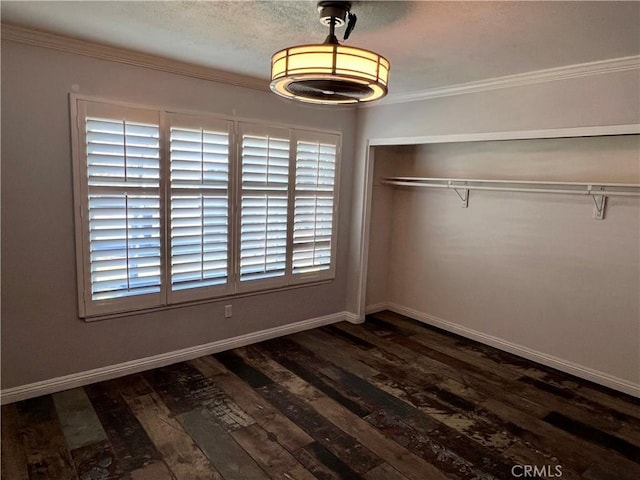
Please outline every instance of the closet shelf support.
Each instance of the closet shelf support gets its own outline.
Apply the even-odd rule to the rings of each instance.
[[[594,202],[594,206],[593,217],[595,219],[600,220],[604,219],[604,215],[607,197],[606,195],[602,194],[594,194],[592,191],[591,195]],[[589,186],[589,191],[591,191],[591,186]]]
[[[462,202],[461,207],[464,208],[468,208],[469,196],[469,189],[467,188],[462,188],[462,186],[458,185],[453,185],[450,180],[448,183],[449,188],[453,188],[455,192],[461,200]]]

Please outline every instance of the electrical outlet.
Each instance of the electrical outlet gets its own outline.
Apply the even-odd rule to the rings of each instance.
[[[230,305],[225,305],[224,310],[224,317],[227,318],[231,318],[232,316],[232,305],[228,304]]]

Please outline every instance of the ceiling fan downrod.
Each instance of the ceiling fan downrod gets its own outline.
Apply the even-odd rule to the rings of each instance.
[[[347,25],[343,39],[347,40],[354,28],[357,20],[356,15],[351,12],[351,8],[352,2],[346,1],[328,1],[319,1],[317,6],[320,17],[321,25],[329,26],[330,32],[325,42],[327,44],[339,44],[335,34],[335,28]]]

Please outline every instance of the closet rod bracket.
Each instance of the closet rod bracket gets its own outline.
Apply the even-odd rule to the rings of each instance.
[[[461,188],[464,187],[459,185],[455,185],[450,181],[448,182],[449,188],[453,188],[455,192],[458,196],[462,202],[461,207],[464,208],[468,208],[469,196],[469,189],[467,188]],[[463,193],[460,192],[462,191]]]
[[[599,220],[604,219],[605,208],[606,204],[607,196],[603,194],[600,195],[592,193],[591,195],[594,202],[593,218]]]

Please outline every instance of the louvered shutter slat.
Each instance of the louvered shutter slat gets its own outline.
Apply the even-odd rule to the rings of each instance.
[[[214,132],[203,128],[197,129],[172,126],[170,139],[171,199],[170,227],[171,235],[171,282],[173,291],[178,291],[226,284],[228,275],[228,227],[229,137],[228,132]]]
[[[288,187],[289,140],[270,136],[258,136],[244,134],[242,144],[242,190],[286,191]]]
[[[294,207],[292,264],[294,274],[299,274],[322,271],[330,268],[331,263],[334,205],[333,194],[335,186],[336,156],[337,149],[335,145],[326,144],[319,142],[298,141],[296,148],[296,189]]]
[[[106,300],[134,295],[159,292],[161,283],[160,266],[160,207],[159,184],[160,161],[159,156],[159,126],[144,124],[117,119],[104,119],[87,117],[85,122],[86,164],[88,191],[87,208],[91,296],[92,300]],[[156,190],[154,195],[143,194],[138,190],[142,187],[146,192]]]
[[[285,276],[286,260],[288,201],[287,195],[289,176],[289,139],[265,135],[243,134],[242,139],[242,175],[240,259],[240,281],[261,280]]]
[[[157,125],[146,125],[123,121],[97,119],[87,118],[86,123],[86,133],[87,173],[89,186],[114,187],[126,188],[135,187],[158,188],[160,173],[159,146],[159,129]]]

